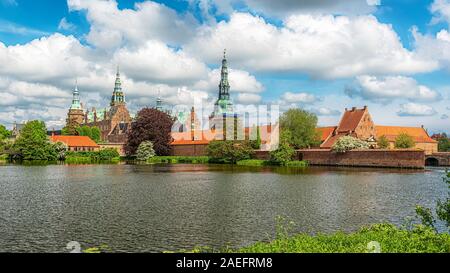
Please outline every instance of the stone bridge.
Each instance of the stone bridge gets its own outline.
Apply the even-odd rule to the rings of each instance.
[[[437,152],[439,153],[434,153],[430,155],[426,155],[425,158],[425,165],[428,166],[450,166],[450,152]]]

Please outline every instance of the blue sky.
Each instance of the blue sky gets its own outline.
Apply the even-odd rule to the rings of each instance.
[[[302,107],[318,114],[321,125],[337,124],[344,108],[368,105],[375,121],[380,124],[414,126],[425,125],[431,132],[450,131],[450,76],[450,35],[448,31],[450,3],[446,0],[389,0],[307,1],[203,0],[149,1],[113,0],[0,0],[0,65],[0,93],[5,99],[0,104],[0,122],[9,126],[13,123],[36,118],[45,120],[49,126],[59,127],[63,125],[74,81],[78,78],[86,108],[104,107],[112,88],[115,66],[120,63],[130,108],[134,111],[144,106],[153,105],[159,89],[167,105],[192,102],[198,96],[213,102],[217,92],[218,74],[222,50],[227,47],[230,64],[233,98],[238,104],[278,103],[284,109],[291,107]]]

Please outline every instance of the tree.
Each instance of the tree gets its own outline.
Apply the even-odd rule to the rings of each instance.
[[[209,144],[207,148],[208,156],[214,161],[218,161],[224,163],[230,163],[234,164],[242,160],[250,159],[253,155],[254,151],[249,141],[214,141]]]
[[[76,122],[72,121],[69,121],[66,126],[62,129],[62,135],[67,136],[75,136],[79,135],[78,130],[79,126]]]
[[[380,137],[377,142],[379,148],[381,149],[385,149],[389,148],[389,142],[387,138],[384,135]]]
[[[276,164],[281,165],[285,165],[292,160],[295,154],[295,150],[290,146],[289,141],[290,140],[292,136],[290,131],[284,131],[281,133],[280,140],[280,144],[277,150],[271,152],[270,155],[270,161],[271,161]]]
[[[353,136],[342,136],[344,137],[340,137],[332,147],[331,149],[335,152],[342,153],[352,150],[363,149],[369,149],[370,146],[368,142],[360,140],[360,139],[352,137]]]
[[[149,141],[143,141],[139,146],[137,150],[137,160],[142,161],[146,161],[151,158],[155,156],[155,152],[153,148],[153,143]]]
[[[91,127],[84,125],[86,126],[79,127],[77,128],[77,132],[79,136],[84,136],[91,137],[92,135],[92,131]]]
[[[320,138],[319,134],[316,130],[318,120],[316,115],[300,109],[290,109],[281,116],[280,121],[281,131],[289,130],[291,133],[291,138],[288,143],[296,149],[309,148],[312,146],[319,145],[320,143]]]
[[[438,150],[441,152],[450,152],[450,140],[447,136],[447,134],[443,133],[441,138],[438,141]]]
[[[252,129],[252,137],[250,142],[253,149],[257,150],[261,149],[262,140],[261,139],[261,131],[259,126],[254,126]],[[256,130],[256,140],[254,140],[254,133]]]
[[[7,130],[5,126],[0,124],[0,141],[1,141],[7,138],[11,135],[11,132],[8,130]]]
[[[55,161],[57,158],[57,153],[47,137],[47,131],[44,122],[35,120],[27,123],[23,128],[19,137],[14,144],[14,148],[20,158],[24,160],[32,160],[51,161]]]
[[[172,149],[170,145],[172,141],[171,132],[174,121],[168,114],[151,108],[145,108],[140,110],[137,116],[136,121],[132,123],[131,129],[128,134],[128,140],[125,149],[128,156],[135,155],[140,144],[145,141],[151,141],[156,154],[161,156],[170,155]]]
[[[95,126],[91,128],[91,133],[90,138],[97,143],[99,143],[101,140],[101,132],[99,128]]]
[[[67,151],[69,150],[68,146],[65,143],[59,142],[53,144],[53,149],[56,151],[57,157],[58,160],[63,161],[65,160]]]
[[[415,145],[414,139],[409,135],[405,133],[402,133],[398,135],[395,140],[395,148],[400,149],[406,149],[413,148]]]

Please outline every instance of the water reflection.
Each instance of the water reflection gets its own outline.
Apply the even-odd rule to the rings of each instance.
[[[293,169],[277,167],[254,167],[215,165],[153,165],[23,166],[7,165],[0,168],[0,251],[64,251],[65,243],[75,240],[89,246],[107,244],[113,251],[142,252],[187,249],[200,245],[219,247],[226,245],[237,247],[274,237],[276,216],[287,216],[295,222],[297,232],[332,232],[338,230],[354,230],[363,225],[385,221],[401,224],[405,217],[413,214],[415,204],[432,205],[436,199],[445,197],[445,186],[442,182],[443,169],[414,170],[333,168],[313,167],[305,169]]]

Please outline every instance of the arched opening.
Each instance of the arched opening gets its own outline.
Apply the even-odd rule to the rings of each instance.
[[[427,166],[439,166],[439,162],[438,159],[431,157],[427,158],[426,157],[425,164]]]

